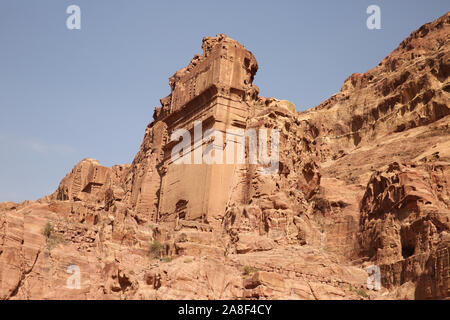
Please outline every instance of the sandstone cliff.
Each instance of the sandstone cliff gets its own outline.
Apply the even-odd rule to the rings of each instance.
[[[363,74],[354,74],[345,81],[341,91],[316,107],[298,113],[289,101],[262,97],[253,82],[258,66],[255,57],[240,44],[224,35],[203,38],[202,55],[196,55],[186,67],[176,72],[169,80],[171,94],[161,99],[161,106],[155,109],[153,121],[147,126],[141,147],[131,164],[103,167],[94,159],[84,159],[69,172],[53,194],[34,202],[0,203],[0,298],[5,299],[235,299],[441,299],[449,297],[450,203],[450,109],[449,105],[450,41],[450,17],[449,13],[413,33],[376,67]],[[249,154],[250,148],[242,145],[244,130],[279,132],[277,171],[271,174],[264,174],[268,164],[261,162],[193,164],[197,153],[216,155],[222,148],[231,147]],[[181,129],[190,134],[189,152],[176,154],[186,163],[178,164],[171,153],[176,142],[172,137]],[[366,266],[380,266],[381,290],[367,290]],[[74,266],[80,270],[80,287],[66,285]],[[220,144],[220,134],[201,140],[211,130],[224,134],[232,129],[234,134]]]

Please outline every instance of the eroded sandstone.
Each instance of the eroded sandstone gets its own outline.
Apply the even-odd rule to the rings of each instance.
[[[36,201],[0,203],[0,298],[5,299],[360,299],[444,299],[449,297],[450,189],[449,45],[450,17],[448,13],[413,33],[376,67],[363,74],[353,74],[344,82],[341,91],[315,108],[299,113],[289,101],[262,97],[253,81],[258,68],[255,57],[244,46],[224,35],[203,38],[202,55],[196,55],[186,67],[176,72],[169,80],[171,92],[155,110],[153,121],[147,126],[142,144],[132,163],[108,168],[91,159],[84,159],[69,172],[53,194]],[[230,129],[279,131],[278,170],[270,175],[264,174],[265,165],[258,163],[177,164],[171,153],[177,142],[170,137],[181,128],[191,133],[189,159],[194,160],[196,152],[225,147],[213,139],[199,139],[211,128],[224,135]],[[380,266],[382,288],[378,291],[368,290],[366,266]],[[69,267],[76,265],[80,271],[80,288],[68,288]],[[237,139],[225,141],[234,148],[242,147]]]

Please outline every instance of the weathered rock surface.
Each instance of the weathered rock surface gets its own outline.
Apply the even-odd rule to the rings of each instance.
[[[258,68],[255,57],[240,44],[224,35],[203,38],[203,55],[196,55],[186,67],[176,72],[169,80],[171,92],[154,111],[154,120],[147,126],[142,144],[132,164],[103,167],[94,159],[84,159],[64,178],[54,193],[37,201],[0,203],[0,299],[382,299],[444,299],[450,296],[449,273],[450,225],[450,127],[449,88],[450,58],[450,18],[448,14],[414,32],[375,68],[363,74],[354,74],[345,81],[341,91],[315,108],[298,113],[290,101],[261,97],[253,81]],[[249,155],[251,146],[245,146],[245,132],[279,132],[278,170],[266,175],[268,162],[220,162],[220,151],[230,147]],[[382,287],[379,291],[368,290],[366,266],[380,266]],[[192,139],[186,145],[193,149],[172,154],[182,128]],[[197,154],[207,154],[216,161],[211,164],[195,162]],[[77,269],[80,273],[79,286],[70,286]],[[212,129],[219,133],[203,139]],[[232,129],[235,136],[224,135]]]

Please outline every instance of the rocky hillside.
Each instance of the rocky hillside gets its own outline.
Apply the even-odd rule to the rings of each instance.
[[[84,159],[67,174],[53,194],[36,201],[0,203],[0,299],[445,299],[450,297],[449,269],[450,233],[450,17],[450,13],[416,30],[376,67],[363,74],[351,74],[338,93],[314,108],[299,113],[289,101],[262,97],[253,82],[258,66],[255,57],[240,44],[224,35],[203,38],[202,55],[196,55],[185,69],[178,70],[170,80],[171,94],[163,99],[146,131],[141,147],[131,164],[104,167],[93,159]],[[170,157],[174,142],[171,136],[180,129],[206,134],[208,128],[222,133],[230,129],[278,131],[280,136],[278,170],[272,175],[263,174],[264,163],[212,164],[178,164]],[[366,284],[368,266],[380,267],[381,290],[370,290]],[[206,143],[193,138],[191,158],[197,150],[219,149],[216,135]],[[225,144],[239,149],[239,140],[227,140]],[[79,269],[79,282],[71,282]]]

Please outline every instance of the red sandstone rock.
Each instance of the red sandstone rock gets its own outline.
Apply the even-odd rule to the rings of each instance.
[[[63,179],[55,193],[36,202],[0,203],[0,298],[7,299],[376,299],[444,299],[449,297],[450,183],[449,39],[450,17],[449,13],[414,32],[375,68],[363,74],[353,74],[344,83],[340,92],[316,107],[301,113],[288,101],[258,96],[260,90],[252,83],[258,67],[255,57],[240,44],[224,35],[203,38],[203,55],[196,55],[186,67],[176,72],[169,80],[171,92],[154,111],[154,120],[147,126],[142,144],[131,165],[120,165],[108,168],[91,159],[84,159]],[[263,175],[261,163],[175,165],[170,153],[175,143],[169,137],[180,127],[193,131],[195,120],[202,120],[202,132],[213,128],[222,133],[231,128],[278,130],[280,134],[279,167],[275,174]],[[381,291],[368,291],[366,267],[374,264],[381,268]],[[68,266],[77,265],[80,271],[80,288],[67,287]],[[204,152],[210,142],[203,142],[196,147]],[[237,147],[238,141],[226,141]]]

